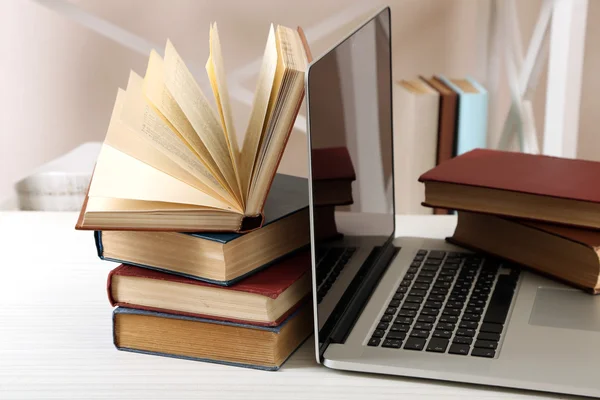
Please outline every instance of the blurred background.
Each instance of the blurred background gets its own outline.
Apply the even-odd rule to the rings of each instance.
[[[54,1],[6,0],[0,2],[0,167],[0,209],[10,207],[14,200],[14,184],[40,166],[85,142],[103,140],[118,87],[125,87],[130,69],[144,75],[149,47],[157,47],[162,53],[167,37],[171,39],[206,92],[210,94],[204,66],[208,55],[208,34],[210,21],[218,22],[238,133],[243,133],[246,125],[258,69],[270,23],[304,27],[314,56],[320,55],[380,6],[388,4],[392,7],[393,80],[440,73],[450,76],[473,76],[485,85],[489,58],[488,17],[492,0],[393,0],[389,1],[307,0],[292,2],[269,0],[240,1],[188,0],[58,0]],[[600,51],[600,0],[590,0],[587,9],[577,157],[600,161],[600,95]],[[281,172],[303,175],[306,169],[306,137],[300,128],[293,133],[280,168]],[[543,0],[516,1],[520,31],[525,49],[533,32]],[[495,143],[497,133],[508,108],[510,97],[506,79],[501,77],[490,114],[490,142]],[[532,101],[539,140],[543,141],[547,67],[544,67],[539,84]]]

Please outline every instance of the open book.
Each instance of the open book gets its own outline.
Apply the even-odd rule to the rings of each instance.
[[[217,27],[214,23],[210,29],[210,53],[206,67],[217,108],[215,112],[171,42],[167,41],[164,58],[152,51],[144,78],[131,72],[126,90],[119,89],[105,140],[98,158],[88,193],[76,227],[80,229],[112,230],[211,231],[246,231],[260,227],[263,221],[262,210],[303,98],[308,49],[301,31],[279,26],[270,28],[252,107],[242,146],[238,145],[228,93]]]

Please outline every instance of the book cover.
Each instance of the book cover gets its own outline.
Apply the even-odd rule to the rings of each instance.
[[[179,315],[119,307],[113,311],[113,343],[118,350],[151,355],[155,355],[241,367],[270,371],[278,371],[281,366],[306,339],[313,330],[309,322],[312,316],[312,309],[309,302],[288,317],[280,324],[276,326],[259,326],[242,323]],[[154,319],[167,319],[180,322],[192,322],[196,327],[197,333],[191,336],[199,339],[203,336],[201,327],[217,326],[228,327],[226,337],[220,336],[221,341],[228,339],[238,343],[251,331],[265,332],[275,335],[285,335],[288,339],[282,344],[280,349],[270,349],[268,345],[256,342],[255,346],[265,348],[274,352],[278,350],[284,356],[276,363],[252,362],[238,352],[237,357],[221,357],[219,345],[212,347],[211,351],[199,351],[202,355],[188,356],[184,351],[195,350],[196,346],[203,344],[202,340],[194,340],[184,349],[180,345],[176,351],[171,352],[166,349],[160,349],[162,339],[163,343],[168,340],[179,341],[181,337],[175,337],[175,330],[170,330],[164,334],[160,334],[161,340],[153,334],[151,339],[157,342],[154,349],[148,349],[142,344],[122,345],[119,332],[118,319],[122,316],[135,316],[148,317]],[[152,333],[144,330],[144,334]]]
[[[277,298],[295,283],[311,272],[310,250],[304,250],[282,260],[273,265],[229,286],[224,286],[207,283],[196,279],[191,279],[146,268],[142,268],[125,264],[121,265],[110,272],[107,281],[107,293],[111,305],[130,308],[143,309],[178,314],[249,323],[259,325],[272,326],[277,325],[298,306],[306,294],[301,296],[285,313],[276,320],[269,322],[245,321],[241,319],[227,318],[212,314],[208,316],[204,314],[186,312],[178,310],[164,309],[148,305],[135,304],[119,301],[115,298],[112,285],[115,277],[122,276],[164,281],[179,284],[205,287],[222,290],[225,296],[227,291],[234,291],[255,294],[273,299]],[[146,299],[150,305],[152,299]]]
[[[487,144],[488,100],[488,94],[486,89],[472,78],[467,78],[463,80],[453,79],[449,79],[443,76],[437,78],[454,91],[459,94],[458,117],[456,144],[456,154],[460,155],[476,148],[485,148]]]
[[[600,203],[600,187],[597,183],[600,172],[600,163],[591,161],[561,158],[549,156],[485,149],[476,149],[453,159],[423,174],[419,180],[423,182],[438,182],[500,190],[505,191],[593,203]]]

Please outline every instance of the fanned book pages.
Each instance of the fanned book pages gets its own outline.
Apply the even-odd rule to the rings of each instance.
[[[216,105],[215,111],[171,42],[167,41],[164,59],[156,52],[151,53],[144,78],[131,71],[126,90],[119,89],[105,140],[99,155],[86,199],[77,224],[78,229],[101,230],[208,231],[247,231],[261,227],[263,220],[263,207],[298,112],[304,93],[304,76],[307,65],[307,48],[300,32],[281,26],[270,28],[248,124],[242,146],[238,145],[227,87],[217,25],[213,24],[210,29],[210,52],[206,68]]]

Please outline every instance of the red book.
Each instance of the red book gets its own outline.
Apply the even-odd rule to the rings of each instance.
[[[182,315],[267,326],[277,326],[306,299],[310,292],[311,282],[310,272],[311,264],[309,251],[305,250],[284,259],[269,267],[231,286],[225,287],[149,269],[124,264],[111,271],[108,278],[107,288],[109,298],[111,305]]]
[[[445,162],[422,175],[419,180],[425,183],[425,200],[424,205],[428,206],[479,212],[600,229],[600,187],[597,182],[600,175],[600,163],[588,161],[492,150],[477,149]]]
[[[353,203],[352,190],[351,183],[356,179],[356,175],[348,149],[346,147],[317,148],[311,151],[311,158],[314,202],[316,206],[333,205],[348,205]]]

